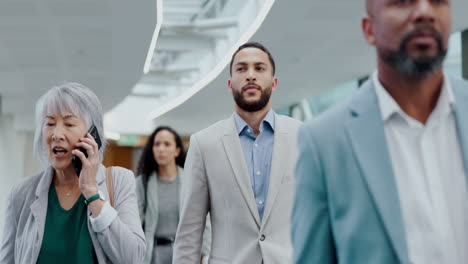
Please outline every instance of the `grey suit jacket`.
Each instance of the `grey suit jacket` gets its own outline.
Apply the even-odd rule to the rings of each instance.
[[[22,264],[36,263],[40,251],[44,232],[48,202],[48,194],[53,176],[53,168],[49,167],[46,171],[26,178],[12,189],[7,201],[7,205],[3,239],[0,250],[0,263],[5,264],[15,263]],[[135,182],[133,173],[125,168],[113,167],[114,209],[108,205],[110,210],[115,210],[118,214],[109,225],[100,232],[94,232],[88,220],[88,228],[97,257],[99,263],[140,263],[143,259],[145,252],[145,241],[139,218],[135,188]],[[100,165],[96,180],[98,185],[98,189],[102,191],[107,201],[109,197],[105,180],[105,167]],[[89,208],[87,213],[91,215]]]
[[[151,262],[152,254],[154,247],[154,240],[157,228],[159,215],[157,187],[157,174],[153,173],[148,179],[147,194],[147,202],[146,213],[144,212],[145,202],[144,192],[145,193],[142,177],[138,176],[136,180],[136,191],[138,199],[138,203],[140,218],[145,224],[145,229],[144,231],[146,239],[146,255],[143,263],[148,264]],[[201,253],[204,257],[209,254],[211,243],[211,225],[207,222],[204,233],[203,245]],[[181,167],[178,167],[178,175],[181,185],[181,189],[179,193],[179,211],[181,211],[182,203],[185,193],[184,184],[185,180],[184,171]]]
[[[375,263],[384,264],[409,263],[404,225],[396,182],[394,175],[377,97],[372,82],[367,82],[348,102],[337,106],[304,125],[300,130],[299,139],[300,156],[297,164],[296,195],[292,221],[294,254],[295,263],[326,264],[338,263],[347,264]],[[466,171],[468,171],[468,83],[459,80],[450,79],[456,100],[454,112]]]
[[[275,126],[274,143],[269,188],[262,223],[260,220],[247,167],[233,116],[195,134],[191,138],[189,151],[185,167],[187,194],[183,207],[175,244],[173,264],[192,264],[198,262],[205,217],[210,212],[212,228],[212,243],[210,259],[210,263],[214,264],[239,263],[259,264],[290,263],[292,259],[292,251],[290,237],[290,215],[292,207],[294,188],[293,170],[297,159],[296,136],[300,122],[291,118],[275,114]]]

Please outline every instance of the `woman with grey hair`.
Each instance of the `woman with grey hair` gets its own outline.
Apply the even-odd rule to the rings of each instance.
[[[145,241],[140,222],[135,191],[135,180],[132,172],[123,168],[117,167],[107,171],[101,163],[105,148],[105,140],[103,136],[103,116],[101,104],[95,94],[89,89],[77,83],[68,83],[51,89],[39,99],[36,108],[36,127],[34,143],[35,155],[48,165],[46,170],[36,175],[26,178],[12,189],[7,201],[6,218],[0,253],[0,263],[141,263],[145,254]],[[98,132],[90,131],[94,126]],[[103,146],[98,146],[101,141]]]

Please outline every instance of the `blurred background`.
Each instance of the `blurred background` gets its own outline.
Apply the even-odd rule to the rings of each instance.
[[[249,40],[259,41],[268,47],[275,58],[279,85],[272,98],[275,111],[302,120],[311,119],[329,107],[353,94],[375,69],[375,56],[373,48],[367,45],[361,33],[360,21],[364,13],[365,0],[297,0],[293,1],[253,0],[142,0],[134,1],[106,0],[1,0],[0,8],[0,227],[3,227],[5,198],[13,184],[22,178],[39,172],[44,168],[32,155],[35,104],[40,95],[55,85],[70,81],[81,83],[91,88],[99,96],[105,111],[105,136],[110,140],[104,163],[107,166],[122,166],[135,171],[142,147],[151,131],[158,125],[169,125],[182,134],[186,145],[191,134],[233,113],[233,99],[227,88],[229,73],[228,65],[232,55],[238,46]],[[445,62],[445,70],[450,74],[468,79],[468,0],[453,0],[453,29],[448,56]]]

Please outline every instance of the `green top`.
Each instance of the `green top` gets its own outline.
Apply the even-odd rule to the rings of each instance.
[[[77,201],[70,210],[64,210],[60,205],[54,185],[52,183],[48,196],[48,204],[44,235],[41,248],[37,262],[38,264],[45,263],[67,263],[71,264],[88,263],[98,263],[88,228],[87,223],[88,219],[87,212],[87,207],[81,194]]]

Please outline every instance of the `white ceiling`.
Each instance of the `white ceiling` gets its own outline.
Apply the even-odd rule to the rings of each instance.
[[[134,84],[141,76],[145,59],[156,23],[156,0],[132,1],[115,0],[0,0],[0,93],[2,105],[0,111],[1,115],[14,115],[16,130],[34,130],[34,108],[38,97],[53,86],[66,81],[80,82],[94,90],[103,103],[104,110],[108,110],[119,102],[129,93]]]
[[[211,81],[224,69],[224,61],[229,59],[229,52],[252,36],[258,28],[259,22],[263,21],[272,5],[273,0],[167,0],[162,3],[159,16],[163,17],[163,21],[158,27],[157,43],[151,60],[147,60],[145,67],[145,73],[125,99],[105,115],[105,126],[108,134],[134,134],[145,135],[151,133],[154,128],[153,118],[179,105],[179,101],[185,101]]]
[[[252,39],[263,43],[268,47],[275,58],[279,85],[272,98],[274,107],[283,107],[296,103],[302,99],[334,87],[344,82],[359,78],[372,72],[375,66],[374,49],[366,44],[361,33],[360,23],[364,10],[365,0],[329,0],[325,1],[309,0],[284,1],[275,1],[268,16]],[[222,74],[206,87],[180,106],[168,112],[155,120],[157,124],[164,124],[172,126],[183,134],[188,135],[232,114],[233,110],[233,99],[227,88],[228,71],[226,67]],[[454,13],[454,32],[468,27],[468,17],[465,13],[468,9],[468,0],[453,0],[452,5]]]
[[[0,88],[1,104],[0,115],[15,115],[15,128],[21,130],[34,128],[33,121],[34,106],[38,96],[54,85],[66,81],[81,82],[94,90],[101,100],[106,111],[118,104],[129,94],[142,75],[144,64],[156,24],[156,0],[128,1],[124,0],[0,0]],[[360,21],[364,8],[364,0],[329,0],[325,1],[311,0],[278,0],[274,4],[268,16],[252,39],[264,43],[276,58],[279,87],[273,98],[275,108],[285,106],[349,80],[368,74],[375,67],[373,51],[364,41],[360,29]],[[168,124],[187,135],[230,115],[233,110],[233,100],[227,89],[228,72],[226,68],[221,75],[183,104],[155,120],[157,124]],[[454,20],[454,31],[468,28],[468,0],[453,0]],[[176,13],[183,10],[172,9]]]

